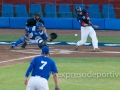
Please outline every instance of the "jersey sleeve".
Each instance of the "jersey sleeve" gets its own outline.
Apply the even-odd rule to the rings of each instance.
[[[35,59],[36,61],[35,57],[31,62],[29,68],[28,66],[28,70],[26,72],[25,76],[28,77],[35,65]]]
[[[26,34],[27,33],[31,33],[32,31],[32,27],[28,27],[30,28],[25,29]]]
[[[56,68],[56,64],[53,60],[52,69],[52,73],[58,73],[57,66]]]
[[[30,25],[30,19],[28,19],[26,23],[26,26],[29,27]]]

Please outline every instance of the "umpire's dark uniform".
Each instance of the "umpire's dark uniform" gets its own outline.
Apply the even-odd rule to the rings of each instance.
[[[31,18],[27,20],[26,25],[27,27],[36,26],[37,21],[38,22],[42,22],[40,23],[44,24],[44,21],[40,18],[40,14],[39,13],[35,13],[34,16],[34,18]]]
[[[38,22],[42,22],[40,23],[44,24],[44,21],[43,20],[39,18],[40,19],[36,21],[34,18],[30,18],[29,20],[28,18],[26,25],[27,27],[36,26],[37,21]]]

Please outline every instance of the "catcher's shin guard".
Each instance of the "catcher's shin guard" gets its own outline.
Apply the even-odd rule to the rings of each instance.
[[[27,42],[25,40],[21,46],[23,48],[25,48],[27,46]]]

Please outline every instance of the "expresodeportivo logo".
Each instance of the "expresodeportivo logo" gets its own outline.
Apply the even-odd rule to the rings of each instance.
[[[58,76],[59,78],[63,78],[67,79],[72,78],[94,78],[98,79],[103,78],[116,78],[120,77],[120,72],[110,71],[112,72],[93,72],[92,71],[85,73],[86,72],[78,73],[68,73],[70,72],[66,73],[59,73]]]

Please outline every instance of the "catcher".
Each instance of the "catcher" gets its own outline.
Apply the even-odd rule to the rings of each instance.
[[[42,20],[41,16],[37,11],[36,13],[35,11],[34,16],[33,18],[29,18],[26,23],[26,29],[30,27],[36,26],[36,23],[39,22],[41,22],[44,26],[44,21]],[[26,42],[23,42],[21,46],[23,48],[25,48],[27,44]],[[46,34],[47,36],[47,32],[45,27],[44,27],[44,31]],[[27,34],[26,31],[25,33]]]
[[[52,41],[57,38],[57,34],[55,33],[51,33],[50,36],[50,40],[46,34],[45,32],[44,34],[44,27],[42,23],[40,22],[39,22],[35,25],[37,26],[30,27],[25,30],[26,33],[25,36],[23,36],[16,41],[16,43],[11,46],[11,50],[12,49],[16,48],[19,44],[26,42],[26,45],[23,47],[26,47],[27,43],[33,43],[31,44],[36,43],[37,43],[39,48],[40,48],[41,50],[42,46],[47,46],[47,41],[51,42]]]

